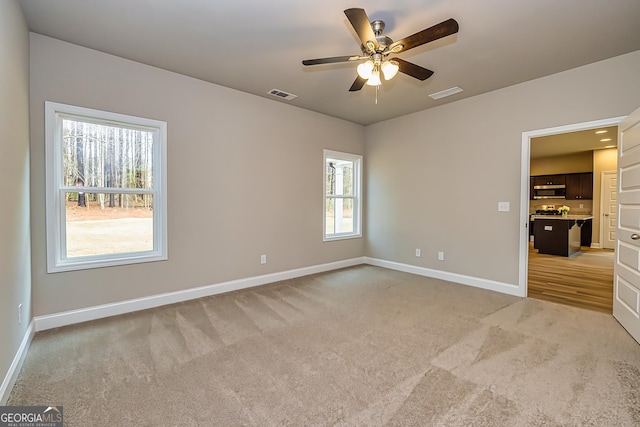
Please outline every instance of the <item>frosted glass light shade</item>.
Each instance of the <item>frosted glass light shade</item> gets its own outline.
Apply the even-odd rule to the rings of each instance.
[[[393,61],[385,61],[382,65],[381,67],[385,80],[389,80],[393,78],[397,73],[399,69],[399,66],[397,62]]]
[[[366,84],[370,86],[378,86],[381,84],[380,73],[378,70],[374,70],[371,74],[371,75],[367,81]]]
[[[357,68],[357,72],[360,77],[364,79],[369,79],[371,76],[372,72],[374,68],[374,63],[370,60],[366,61],[366,62],[359,64]]]

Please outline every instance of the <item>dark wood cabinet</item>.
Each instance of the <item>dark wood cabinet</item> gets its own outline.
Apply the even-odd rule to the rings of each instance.
[[[581,246],[583,246],[590,247],[592,242],[592,221],[591,219],[583,221],[580,225],[581,229]],[[579,224],[581,222],[579,220],[578,222]]]
[[[530,200],[535,200],[534,197],[534,181],[535,181],[534,177],[530,177]]]
[[[566,199],[569,200],[583,199],[590,200],[593,198],[593,173],[589,172],[590,173],[584,173],[570,174],[566,175]]]
[[[568,257],[580,250],[581,238],[581,229],[574,220],[562,219],[535,219],[534,242],[534,247],[539,253],[543,254],[558,255]]]
[[[566,185],[565,176],[567,175],[562,174],[560,175],[552,175],[534,176],[534,185]]]

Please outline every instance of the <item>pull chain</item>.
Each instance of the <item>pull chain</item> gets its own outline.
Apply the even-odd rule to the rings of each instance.
[[[378,103],[378,91],[379,85],[376,86],[376,90],[375,105],[379,104]]]

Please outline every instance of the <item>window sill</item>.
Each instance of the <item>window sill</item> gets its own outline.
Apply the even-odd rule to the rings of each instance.
[[[343,234],[339,235],[325,236],[323,239],[324,243],[325,242],[335,241],[338,240],[357,239],[362,237],[361,233],[356,234],[350,233],[352,234]]]
[[[52,273],[65,272],[89,269],[108,267],[142,263],[162,261],[165,261],[169,258],[165,255],[161,255],[154,254],[150,255],[139,255],[141,256],[130,255],[119,258],[115,257],[111,257],[108,259],[98,259],[91,257],[92,258],[79,259],[71,261],[62,261],[58,262],[51,268],[47,268],[47,273]]]

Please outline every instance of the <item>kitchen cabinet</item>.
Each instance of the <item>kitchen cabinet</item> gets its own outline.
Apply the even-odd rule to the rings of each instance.
[[[566,199],[569,200],[583,199],[590,200],[593,198],[593,173],[589,172],[590,173],[584,173],[570,174],[566,175]]]
[[[583,222],[581,226],[581,246],[583,246],[590,247],[592,242],[592,221],[593,220],[589,219]]]
[[[577,224],[577,220],[559,219],[554,218],[552,219],[536,219],[534,235],[534,248],[538,249],[538,253],[569,257],[580,250],[581,238],[581,229]]]
[[[536,224],[532,228],[534,231],[534,247],[539,253],[544,254],[566,256],[570,256],[579,251],[581,246],[591,246],[592,224],[593,217],[589,215],[577,215],[557,216],[533,215],[529,218]]]
[[[565,176],[567,176],[563,174],[561,175],[550,175],[534,176],[534,185],[538,186],[539,185],[565,185],[566,183]]]
[[[534,197],[534,181],[535,181],[534,177],[531,176],[530,179],[530,200],[535,200]]]

